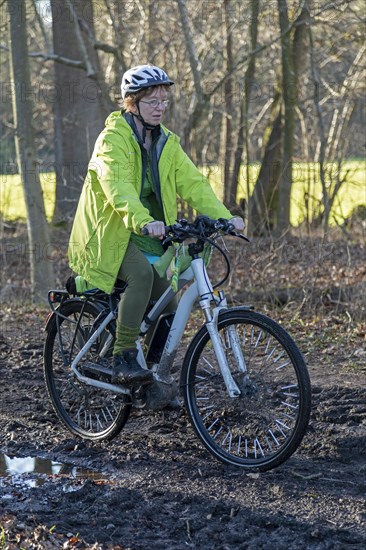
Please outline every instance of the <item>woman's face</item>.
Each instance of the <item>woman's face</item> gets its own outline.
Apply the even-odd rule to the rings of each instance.
[[[140,112],[142,116],[146,123],[156,126],[156,125],[160,124],[167,105],[163,102],[167,102],[168,92],[166,86],[157,86],[152,88],[151,92],[143,97],[139,102]],[[136,105],[131,109],[133,113],[138,114],[138,111]]]

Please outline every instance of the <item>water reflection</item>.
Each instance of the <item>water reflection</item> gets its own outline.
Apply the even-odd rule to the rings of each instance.
[[[37,457],[24,457],[26,458],[14,457],[11,458],[5,454],[0,453],[0,478],[18,477],[23,474],[42,474],[46,476],[63,475],[74,478],[84,478],[96,480],[103,480],[105,479],[100,473],[76,467],[70,464],[56,462],[48,459]]]
[[[61,463],[57,463],[47,459],[36,457],[29,457],[21,458],[17,457],[11,458],[6,455],[0,455],[0,476],[4,476],[28,473],[36,473],[50,475],[54,475],[59,474],[63,466]]]

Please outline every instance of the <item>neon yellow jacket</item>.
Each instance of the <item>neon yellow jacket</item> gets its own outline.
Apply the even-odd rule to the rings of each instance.
[[[71,233],[68,252],[70,267],[90,283],[108,293],[112,290],[129,241],[131,232],[139,233],[144,225],[154,220],[140,201],[143,173],[143,166],[141,148],[131,127],[119,111],[111,113],[106,122],[106,126],[98,138],[88,168],[88,172],[82,190]],[[160,192],[165,219],[167,225],[175,223],[177,216],[177,195],[198,212],[212,217],[230,219],[232,215],[214,194],[208,181],[198,170],[183,150],[176,135],[161,126],[161,136],[158,141],[158,178],[160,182]]]

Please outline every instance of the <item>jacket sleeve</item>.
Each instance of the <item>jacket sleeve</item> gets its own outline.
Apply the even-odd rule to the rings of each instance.
[[[106,200],[122,219],[125,226],[129,231],[139,233],[141,228],[148,222],[154,221],[147,210],[140,201],[141,171],[137,157],[139,153],[120,135],[110,132],[102,133],[96,144],[93,156],[89,165],[89,170],[95,172]]]
[[[206,215],[214,219],[221,218],[229,219],[233,216],[217,197],[212,189],[210,184],[207,179],[201,173],[181,147],[179,145],[178,157],[176,165],[176,187],[178,195],[200,214]]]

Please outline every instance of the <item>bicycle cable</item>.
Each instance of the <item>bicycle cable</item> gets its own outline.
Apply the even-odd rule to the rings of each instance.
[[[206,238],[205,241],[219,251],[223,257],[226,265],[226,271],[225,275],[222,280],[217,283],[213,285],[213,290],[224,284],[227,280],[230,274],[231,270],[231,266],[227,255],[223,249],[213,240]]]

